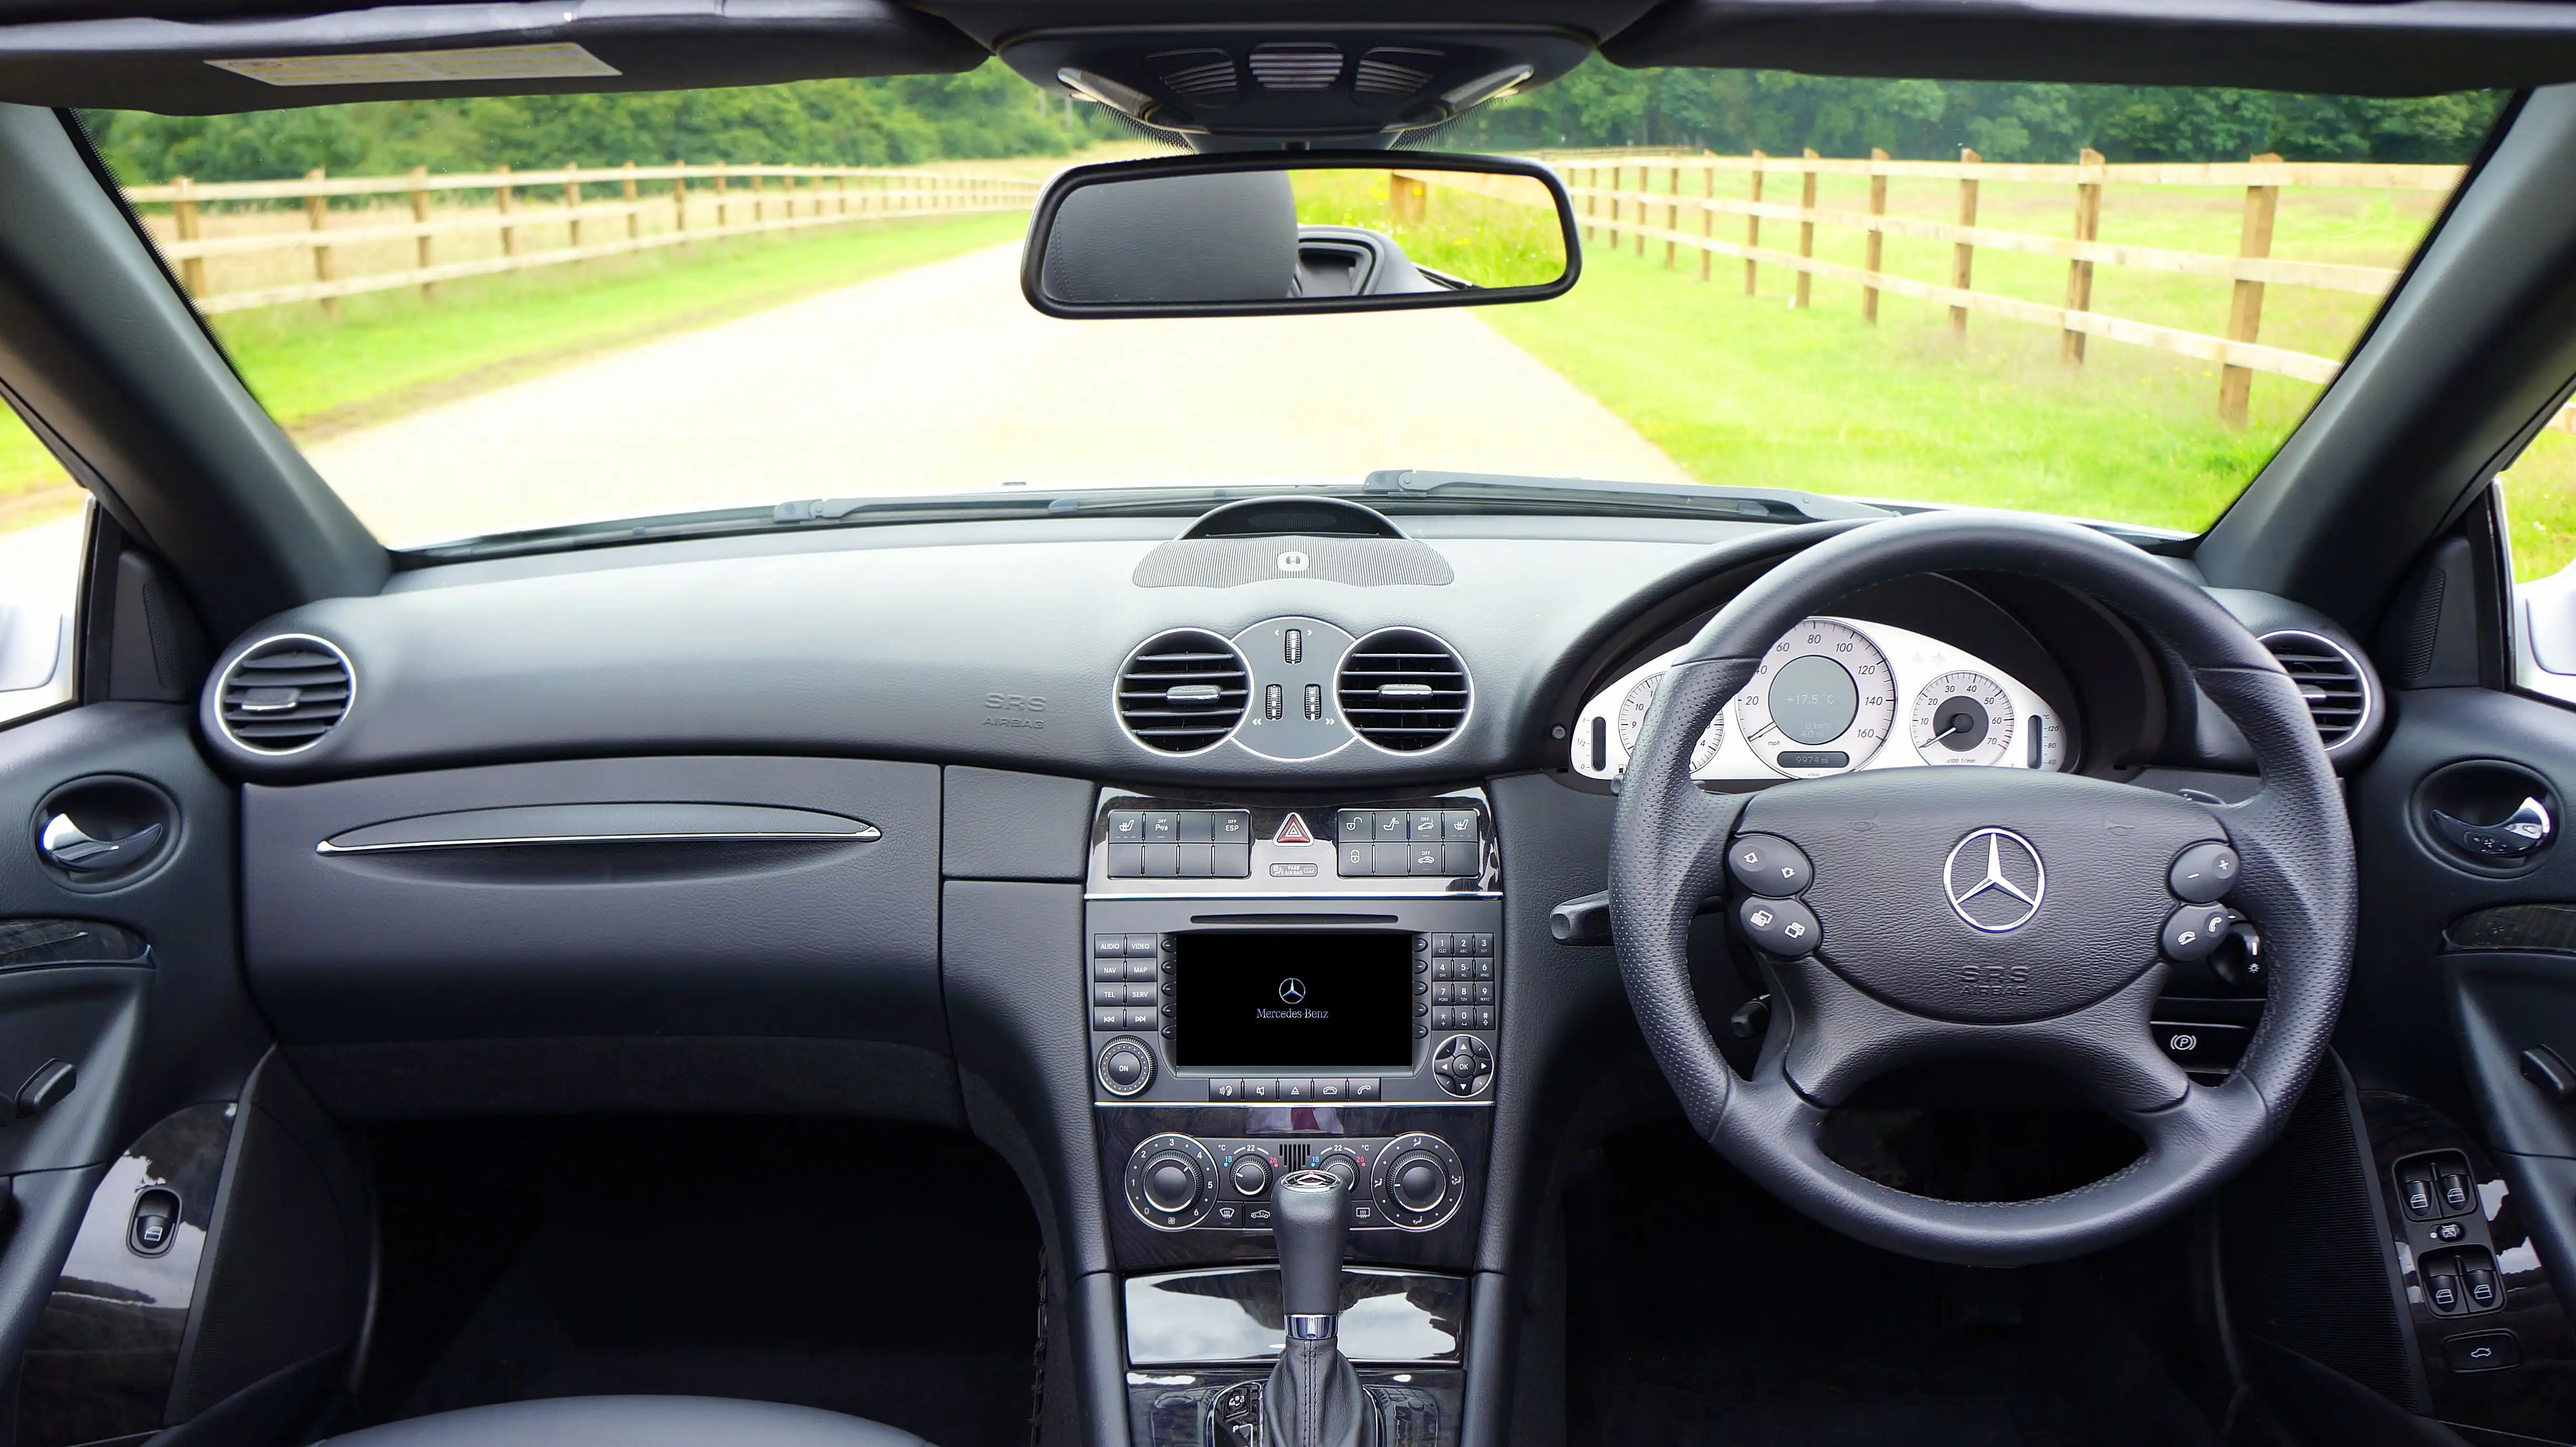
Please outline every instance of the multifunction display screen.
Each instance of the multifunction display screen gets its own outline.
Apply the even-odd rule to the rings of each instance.
[[[1335,1071],[1400,1073],[1411,1069],[1414,1036],[1412,935],[1399,932],[1317,932],[1290,933],[1186,932],[1175,937],[1174,1063],[1186,1069]]]

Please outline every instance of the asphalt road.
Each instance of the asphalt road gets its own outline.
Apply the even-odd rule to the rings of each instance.
[[[382,538],[396,546],[562,522],[814,497],[987,489],[1010,479],[1039,484],[1354,477],[1388,466],[1682,482],[1688,475],[1630,426],[1465,310],[1322,317],[1076,322],[1041,317],[1020,296],[1015,244],[889,276],[705,330],[685,333],[314,445],[311,458]]]

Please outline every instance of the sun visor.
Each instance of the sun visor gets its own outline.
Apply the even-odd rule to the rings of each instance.
[[[2517,88],[2576,79],[2576,5],[2553,0],[2074,0],[1671,0],[1601,47],[1606,58],[1631,68],[1678,66],[1781,69],[1826,75],[2224,87],[2387,96],[2427,95],[2477,88]]]
[[[983,48],[943,21],[883,0],[575,0],[571,3],[412,4],[312,15],[200,20],[143,17],[45,22],[0,27],[0,103],[213,114],[358,101],[560,92],[650,90],[755,85],[810,79],[967,71],[989,57]]]

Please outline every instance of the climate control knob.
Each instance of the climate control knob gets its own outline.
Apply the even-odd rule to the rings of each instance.
[[[1123,1184],[1131,1209],[1139,1219],[1161,1230],[1181,1230],[1198,1224],[1208,1213],[1218,1177],[1218,1165],[1204,1144],[1186,1135],[1168,1134],[1147,1139],[1132,1153]]]
[[[1376,1196],[1385,1223],[1409,1230],[1428,1230],[1443,1224],[1457,1212],[1466,1188],[1466,1173],[1458,1155],[1444,1140],[1428,1134],[1414,1133],[1395,1138],[1382,1147],[1369,1174],[1370,1191]]]
[[[1317,1157],[1313,1163],[1313,1168],[1327,1172],[1339,1180],[1346,1190],[1355,1190],[1360,1186],[1361,1168],[1358,1158],[1348,1149],[1333,1149]]]
[[[1406,1211],[1419,1214],[1436,1211],[1446,1198],[1448,1187],[1446,1175],[1439,1160],[1427,1151],[1416,1150],[1398,1157],[1388,1170],[1388,1195],[1393,1204]]]
[[[1247,1151],[1236,1157],[1231,1173],[1231,1180],[1236,1192],[1247,1197],[1259,1196],[1270,1184],[1269,1164],[1262,1157]]]

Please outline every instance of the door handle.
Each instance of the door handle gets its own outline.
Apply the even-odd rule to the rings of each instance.
[[[2436,832],[2447,842],[2469,854],[2496,859],[2521,859],[2546,846],[2554,836],[2554,822],[2548,810],[2536,797],[2527,796],[2507,819],[2495,825],[2474,825],[2437,809],[2430,811],[2430,820]]]
[[[97,873],[128,867],[154,853],[166,829],[162,823],[152,823],[123,838],[111,840],[95,838],[80,827],[68,813],[56,813],[47,820],[40,834],[39,853],[48,863],[71,873]]]

